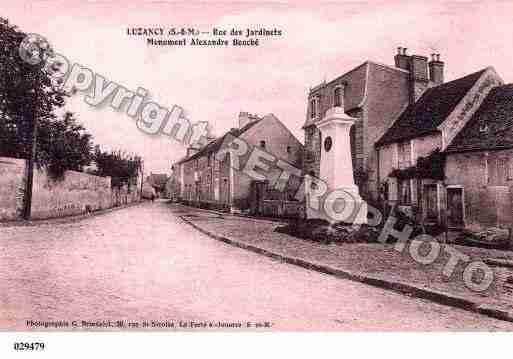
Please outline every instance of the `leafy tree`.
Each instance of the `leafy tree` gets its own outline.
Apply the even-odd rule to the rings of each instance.
[[[56,116],[56,110],[64,106],[67,95],[61,88],[51,73],[58,71],[60,64],[54,63],[45,68],[46,60],[52,53],[52,49],[44,39],[36,37],[29,37],[6,19],[0,18],[0,155],[22,158],[30,158],[32,146],[32,135],[37,121],[37,139],[36,164],[40,167],[46,167],[50,175],[56,179],[61,178],[65,170],[81,170],[82,166],[89,164],[92,156],[91,135],[85,132],[85,128],[76,121],[73,113],[67,112],[61,117]],[[29,59],[36,59],[35,63],[25,61],[20,54],[22,43]],[[36,47],[31,48],[26,46],[31,40]]]
[[[59,64],[53,64],[50,69],[45,69],[45,59],[52,54],[52,49],[44,40],[36,39],[37,45],[36,50],[29,52],[34,56],[39,57],[40,61],[36,64],[31,64],[22,59],[19,52],[22,43],[27,35],[6,19],[0,17],[0,116],[1,120],[0,127],[0,152],[5,155],[26,158],[30,156],[33,126],[36,120],[43,127],[56,118],[55,109],[63,106],[66,95],[58,86],[51,74]]]
[[[40,167],[46,167],[50,175],[56,179],[62,178],[64,171],[69,170],[81,171],[83,166],[89,165],[93,157],[92,148],[93,148],[92,137],[85,129],[82,125],[77,123],[73,113],[67,111],[62,119],[46,122],[40,126],[38,134],[38,143],[37,162]]]
[[[92,153],[92,136],[86,132],[84,127],[77,122],[73,113],[67,112],[61,117],[56,116],[56,110],[64,106],[66,97],[70,95],[61,90],[60,83],[51,74],[59,72],[61,64],[55,62],[45,67],[47,58],[52,57],[53,50],[43,38],[29,37],[6,19],[0,17],[0,155],[22,158],[30,158],[31,154],[34,125],[37,121],[37,141],[36,164],[47,169],[50,175],[56,179],[62,178],[65,170],[80,170],[94,159],[98,166],[97,175],[112,177],[113,186],[123,186],[136,178],[141,165],[141,159],[137,156],[129,156],[120,151],[111,153],[103,152],[98,148]],[[27,48],[30,59],[38,60],[33,64],[24,60],[20,55],[20,45],[27,45],[27,38],[37,46]]]
[[[111,178],[112,187],[120,187],[124,185],[133,185],[140,170],[142,162],[140,157],[136,155],[129,155],[121,151],[103,152],[98,146],[95,148],[94,159],[98,169],[97,174],[101,176],[110,176]]]

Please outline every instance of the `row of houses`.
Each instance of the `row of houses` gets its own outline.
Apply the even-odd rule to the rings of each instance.
[[[242,170],[251,155],[251,151],[236,158],[228,153],[221,153],[234,137],[243,141],[250,148],[257,148],[272,154],[281,160],[297,168],[301,168],[303,146],[279,119],[272,114],[261,116],[240,112],[237,121],[237,127],[232,128],[222,136],[212,140],[202,147],[192,146],[188,148],[186,156],[172,165],[172,174],[170,179],[171,197],[192,204],[213,208],[225,209],[234,212],[242,212],[248,210],[251,206],[251,197],[255,179]],[[275,166],[269,165],[268,176],[271,183],[275,182],[281,171]]]
[[[171,187],[174,199],[198,205],[206,205],[236,211],[249,209],[259,196],[258,183],[241,171],[234,170],[228,155],[221,161],[214,160],[227,136],[241,138],[253,146],[262,148],[300,169],[302,175],[320,176],[321,163],[332,145],[332,139],[323,137],[318,125],[333,108],[343,109],[343,112],[355,120],[350,133],[350,142],[354,179],[363,198],[370,203],[384,203],[411,211],[423,222],[444,224],[454,228],[470,227],[513,226],[513,85],[507,85],[491,66],[450,82],[444,82],[444,63],[438,54],[432,54],[430,59],[425,56],[408,54],[406,48],[398,48],[393,66],[367,61],[331,81],[322,83],[309,90],[304,131],[304,147],[273,114],[261,117],[243,112],[239,114],[238,127],[199,148],[190,147],[185,157],[172,165]],[[276,178],[272,175],[267,182],[272,184]],[[293,198],[280,198],[285,201]]]

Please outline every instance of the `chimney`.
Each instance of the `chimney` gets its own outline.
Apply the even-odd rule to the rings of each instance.
[[[409,70],[410,72],[410,84],[411,88],[410,95],[410,102],[413,103],[417,101],[428,87],[429,83],[427,57],[418,55],[411,55],[410,58]]]
[[[435,53],[431,54],[431,60],[428,65],[429,65],[429,73],[430,81],[436,86],[442,84],[444,81],[444,62],[440,61],[440,54],[436,54]]]
[[[409,70],[409,56],[406,54],[407,48],[399,47],[397,49],[397,53],[394,58],[395,62],[395,66],[400,69]]]
[[[238,124],[238,128],[241,128],[252,122],[253,122],[259,119],[259,118],[257,115],[251,114],[247,112],[241,112],[239,113]]]
[[[337,88],[336,93],[339,97],[338,102],[339,100],[339,107],[343,108],[342,109],[346,108],[344,107],[345,95],[345,88],[347,84],[347,82],[343,81]]]

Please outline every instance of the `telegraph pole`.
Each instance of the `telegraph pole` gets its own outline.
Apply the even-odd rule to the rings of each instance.
[[[140,201],[141,200],[143,199],[143,192],[144,174],[144,162],[142,158],[141,159],[140,167],[141,179],[140,197]]]
[[[38,121],[37,115],[38,103],[38,88],[40,81],[40,75],[38,70],[36,81],[36,87],[34,90],[35,95],[33,115],[32,123],[31,144],[31,149],[30,156],[28,160],[27,172],[27,176],[25,190],[25,196],[23,218],[26,220],[30,220],[31,214],[32,197],[33,191],[33,186],[34,166],[36,157],[37,145]]]

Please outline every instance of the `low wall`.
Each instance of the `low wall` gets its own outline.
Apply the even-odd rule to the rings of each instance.
[[[301,218],[302,214],[304,210],[304,203],[297,201],[266,200],[262,200],[262,215],[270,217],[295,218]]]
[[[31,218],[38,219],[61,217],[84,213],[89,210],[93,211],[112,207],[112,200],[111,181],[110,177],[100,177],[80,172],[70,171],[65,171],[63,180],[55,181],[48,176],[45,170],[36,170],[34,173],[34,180],[32,202],[32,211]]]
[[[25,183],[25,160],[12,158],[0,157],[0,220],[14,220],[22,216],[23,202]]]

